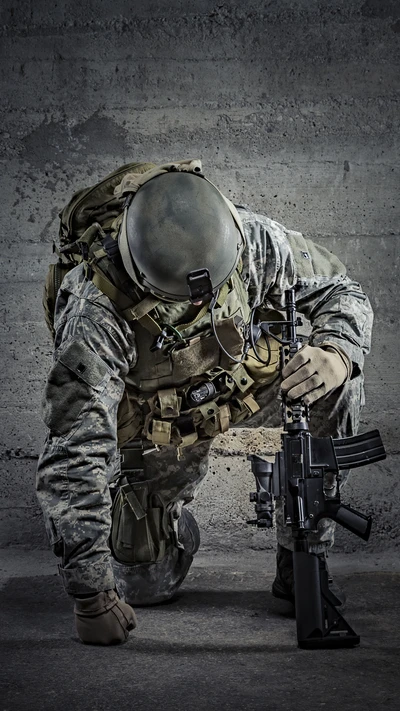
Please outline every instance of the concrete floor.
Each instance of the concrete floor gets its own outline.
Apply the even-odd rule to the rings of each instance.
[[[154,608],[138,610],[139,625],[128,644],[115,648],[84,647],[77,639],[73,628],[71,600],[66,597],[56,572],[55,559],[46,551],[3,549],[0,553],[1,682],[0,711],[83,711],[173,709],[204,711],[212,709],[248,709],[301,711],[338,709],[342,711],[398,709],[400,689],[399,666],[399,562],[392,556],[331,555],[330,564],[337,580],[348,592],[348,602],[345,616],[362,638],[360,647],[352,650],[303,651],[296,648],[295,623],[290,606],[273,598],[269,591],[274,569],[273,555],[257,551],[229,555],[213,552],[200,552],[179,598],[175,602]]]

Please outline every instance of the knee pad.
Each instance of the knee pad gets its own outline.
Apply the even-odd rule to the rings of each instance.
[[[193,556],[198,551],[200,544],[200,533],[198,525],[192,513],[184,507],[178,520],[178,539],[179,545],[183,547],[186,553]]]
[[[126,566],[113,559],[112,563],[115,581],[119,596],[132,606],[148,606],[165,602],[174,597],[184,580],[189,570],[194,557],[181,549],[171,546],[163,559],[156,563],[138,564]]]

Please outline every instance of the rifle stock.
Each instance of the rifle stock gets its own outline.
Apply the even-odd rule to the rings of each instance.
[[[298,646],[303,649],[335,648],[340,647],[351,647],[359,644],[360,638],[342,616],[336,606],[339,602],[329,589],[328,574],[325,561],[321,560],[317,555],[301,551],[294,551],[293,560],[295,587],[295,603]]]

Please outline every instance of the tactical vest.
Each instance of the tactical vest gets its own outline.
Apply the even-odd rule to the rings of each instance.
[[[222,351],[213,332],[207,307],[195,307],[187,303],[162,301],[150,295],[141,298],[122,266],[109,258],[110,242],[98,235],[89,246],[85,264],[87,276],[112,300],[134,330],[136,339],[137,359],[125,379],[126,387],[118,412],[118,438],[120,447],[136,437],[145,437],[156,445],[175,445],[178,449],[215,436],[254,414],[259,408],[255,396],[256,390],[274,380],[278,375],[277,371],[279,348],[276,341],[270,340],[271,360],[266,368],[255,358],[251,348],[243,364],[237,364]],[[250,317],[247,291],[237,269],[222,290],[214,310],[215,326],[219,340],[233,358],[240,359],[245,344],[244,331]],[[268,351],[263,337],[256,346],[264,360]],[[154,347],[163,332],[167,334],[162,347]],[[198,405],[190,394],[202,387],[205,394],[197,393]]]

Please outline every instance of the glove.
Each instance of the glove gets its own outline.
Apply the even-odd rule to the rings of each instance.
[[[77,632],[81,641],[88,644],[109,645],[125,642],[129,636],[129,631],[136,627],[136,617],[132,608],[126,603],[120,600],[114,589],[100,592],[89,598],[75,598],[74,612]]]
[[[285,365],[282,371],[283,380],[281,386],[282,390],[287,394],[288,398],[295,400],[302,397],[305,404],[309,405],[340,386],[351,376],[351,363],[349,358],[339,347],[328,345],[321,347],[314,347],[306,345]]]

